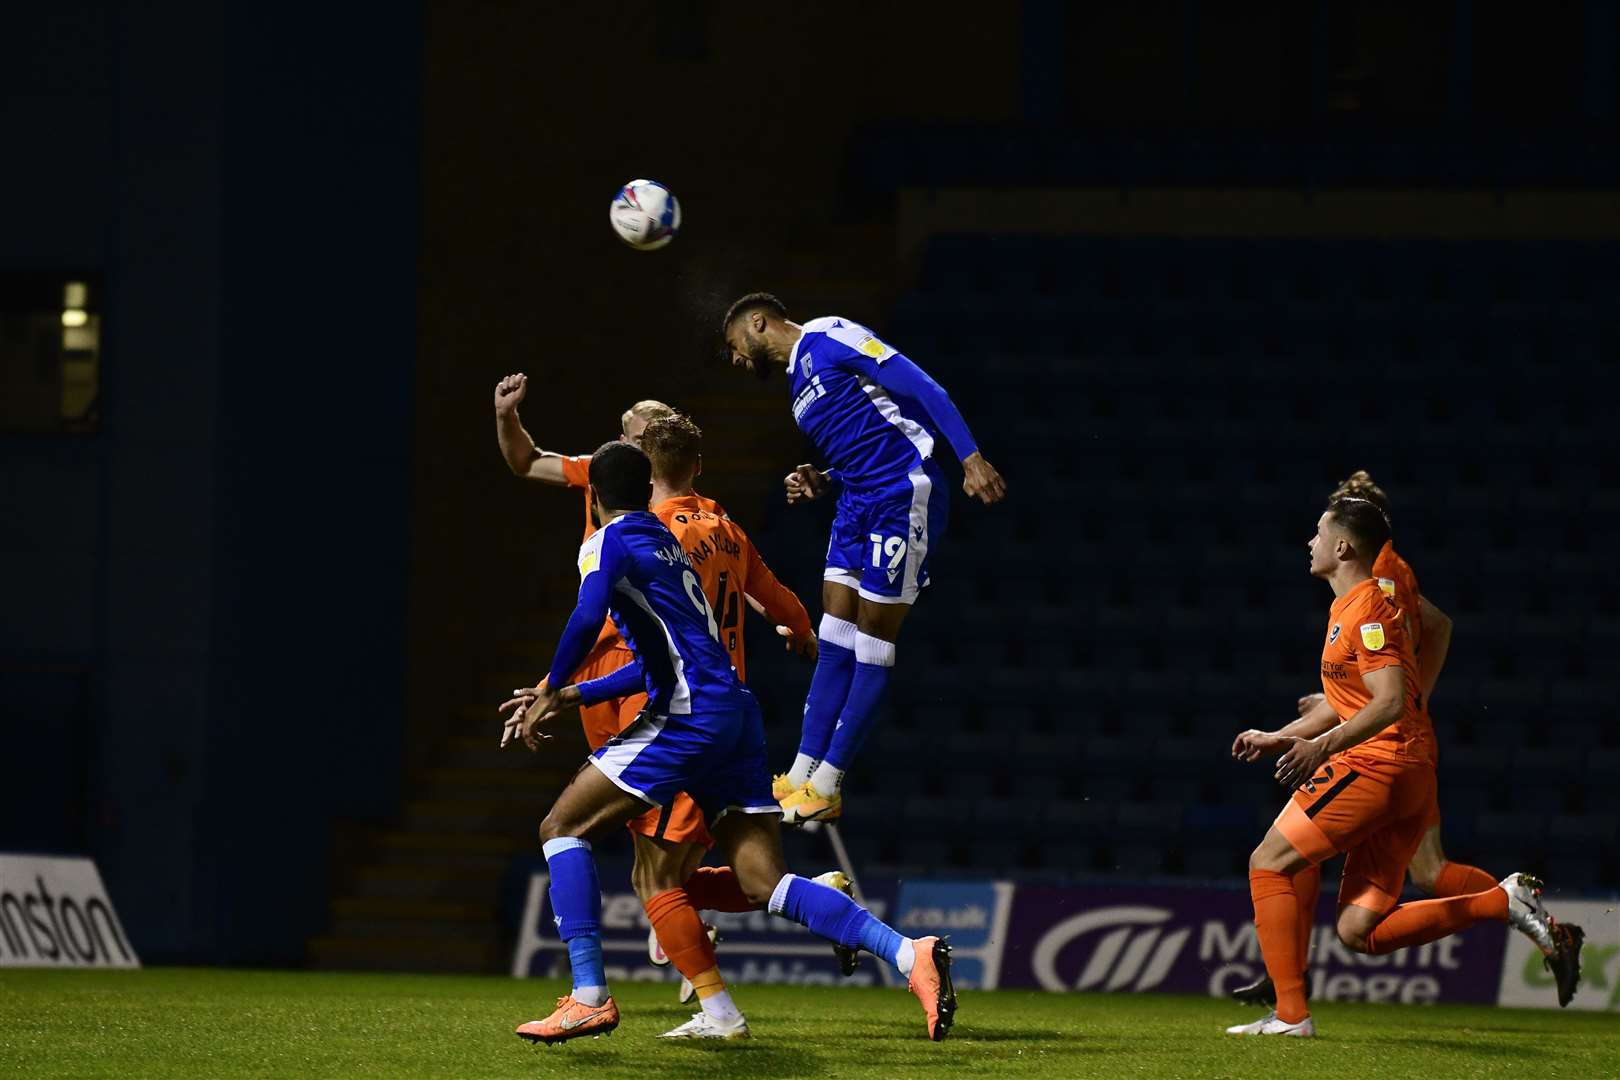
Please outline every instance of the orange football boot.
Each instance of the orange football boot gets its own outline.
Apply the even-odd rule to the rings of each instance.
[[[609,1035],[620,1023],[619,1011],[611,996],[602,1005],[593,1007],[581,1004],[570,996],[558,998],[556,1010],[545,1019],[527,1022],[516,1029],[515,1034],[531,1043],[542,1042],[548,1045],[580,1037]]]
[[[950,974],[951,946],[941,938],[931,936],[913,940],[914,962],[908,981],[908,988],[923,1006],[928,1034],[931,1041],[944,1041],[953,1022],[958,1002]]]

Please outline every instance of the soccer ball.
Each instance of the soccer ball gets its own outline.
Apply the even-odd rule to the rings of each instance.
[[[610,224],[621,240],[636,250],[653,250],[664,247],[674,238],[681,225],[681,211],[675,195],[665,186],[652,180],[636,179],[623,186],[616,194],[610,206]]]

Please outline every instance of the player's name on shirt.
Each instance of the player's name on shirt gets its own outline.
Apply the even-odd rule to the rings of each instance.
[[[712,547],[710,537],[706,537],[694,548],[686,549],[691,565],[700,565],[713,555],[720,555],[739,559],[742,553],[741,546],[729,537],[717,532],[712,537]]]

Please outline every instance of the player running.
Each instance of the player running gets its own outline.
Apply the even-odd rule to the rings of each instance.
[[[1471,894],[1399,904],[1406,869],[1424,834],[1435,784],[1432,727],[1419,702],[1417,672],[1401,615],[1372,574],[1372,562],[1390,539],[1388,522],[1376,506],[1361,498],[1337,498],[1322,515],[1309,545],[1311,574],[1327,581],[1335,593],[1321,661],[1323,691],[1333,715],[1319,724],[1296,723],[1288,735],[1245,731],[1233,749],[1245,761],[1281,751],[1275,777],[1294,794],[1250,858],[1250,884],[1263,960],[1276,991],[1276,1010],[1256,1022],[1227,1028],[1228,1033],[1311,1037],[1316,1033],[1305,999],[1296,874],[1341,852],[1346,854],[1336,929],[1341,942],[1354,951],[1377,956],[1436,940],[1484,920],[1504,920],[1529,936],[1547,956],[1560,986],[1578,979],[1579,960],[1542,905],[1540,883],[1527,874],[1512,873],[1499,884]]]
[[[677,999],[684,1004],[696,994],[704,1011],[665,1035],[674,1038],[733,1038],[748,1034],[745,1021],[733,1004],[716,962],[714,930],[702,923],[698,910],[743,911],[755,909],[741,893],[729,868],[697,868],[713,841],[694,802],[683,794],[661,811],[653,809],[629,823],[634,849],[632,884],[650,919],[649,956],[656,965],[672,963],[683,976]],[[696,494],[691,485],[700,469],[700,429],[662,402],[644,399],[621,415],[622,442],[640,446],[650,429],[654,436],[654,511],[692,553],[704,590],[724,619],[728,653],[741,678],[746,669],[739,597],[746,597],[772,620],[791,648],[814,658],[816,643],[804,605],[775,578],[743,532],[717,504]],[[517,407],[526,396],[527,378],[518,373],[502,379],[495,392],[498,440],[508,464],[516,475],[586,490],[585,539],[595,532],[587,458],[541,452],[518,418]],[[589,747],[596,750],[631,723],[647,702],[634,679],[623,690],[583,704],[579,711]],[[633,658],[611,621],[607,621],[574,679],[583,683],[620,672]],[[848,891],[852,886],[846,876],[835,872],[816,879]],[[508,706],[529,695],[528,688],[519,688]],[[848,969],[854,959],[840,952],[840,962]]]
[[[1382,546],[1371,568],[1381,591],[1399,608],[1418,667],[1419,702],[1426,715],[1449,651],[1452,629],[1451,619],[1421,593],[1414,571],[1396,551],[1391,540]],[[1407,870],[1415,888],[1436,898],[1466,895],[1491,889],[1497,881],[1483,869],[1447,860],[1440,839],[1440,812],[1437,797],[1425,808],[1426,831]],[[1308,965],[1309,944],[1320,887],[1321,866],[1310,866],[1295,877],[1295,891],[1300,901],[1300,957]],[[1392,522],[1389,498],[1365,470],[1357,470],[1336,487],[1329,499],[1358,498],[1372,502]],[[1300,697],[1296,707],[1306,729],[1333,720],[1335,714],[1321,692]],[[1230,997],[1249,1004],[1275,1005],[1275,992],[1269,976],[1262,974],[1258,980],[1232,991]],[[1559,922],[1554,933],[1574,939],[1568,946],[1578,955],[1585,932],[1577,925]],[[1560,1005],[1567,1005],[1575,989],[1560,985]],[[1275,734],[1293,734],[1288,727]]]
[[[946,1037],[957,1005],[949,974],[950,947],[937,938],[905,939],[837,890],[788,873],[780,848],[778,805],[770,793],[762,719],[753,697],[740,683],[719,638],[720,628],[685,547],[647,510],[652,466],[636,447],[611,442],[594,453],[588,472],[601,527],[580,549],[581,591],[546,680],[538,686],[528,707],[514,712],[503,728],[502,746],[520,737],[532,750],[539,746],[539,725],[560,710],[600,694],[622,692],[622,673],[604,680],[615,685],[566,685],[588,650],[602,618],[609,615],[632,652],[649,703],[634,724],[595,752],[557,800],[540,829],[560,936],[569,948],[574,987],[549,1017],[519,1026],[520,1037],[550,1043],[611,1031],[619,1021],[602,966],[599,889],[588,840],[688,791],[707,818],[747,900],[851,948],[861,947],[895,966],[923,1005],[928,1035],[936,1041]]]
[[[836,317],[815,318],[802,325],[790,321],[783,303],[768,293],[751,293],[732,303],[721,326],[731,361],[763,379],[779,368],[786,370],[795,421],[831,464],[825,471],[805,463],[785,478],[788,502],[820,498],[834,482],[841,484],[824,573],[820,655],[807,698],[798,753],[788,772],[775,778],[773,788],[789,824],[840,818],[844,775],[865,740],[894,665],[899,628],[929,577],[929,555],[943,537],[948,507],[947,484],[933,454],[941,433],[962,461],[965,492],[989,506],[1005,497],[1005,481],[985,459],[948,393],[915,364],[858,323]]]

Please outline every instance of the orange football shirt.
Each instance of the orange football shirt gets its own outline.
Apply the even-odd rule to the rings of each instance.
[[[1385,596],[1391,599],[1401,611],[1406,621],[1409,642],[1415,656],[1419,651],[1422,638],[1422,618],[1419,586],[1414,572],[1406,560],[1395,551],[1392,541],[1386,541],[1372,567],[1372,572]]]
[[[746,682],[743,624],[749,595],[757,600],[774,623],[788,626],[798,637],[807,637],[811,631],[809,616],[797,596],[781,584],[761,558],[744,531],[714,502],[696,494],[666,500],[653,507],[653,512],[673,532],[688,556],[713,609],[722,644],[742,681]]]
[[[1389,666],[1401,666],[1405,673],[1405,698],[1399,719],[1346,753],[1385,761],[1430,763],[1433,738],[1430,722],[1418,704],[1417,669],[1398,607],[1384,595],[1376,578],[1367,578],[1337,598],[1331,608],[1328,629],[1321,660],[1321,675],[1324,695],[1343,723],[1353,717],[1373,699],[1363,677]]]

